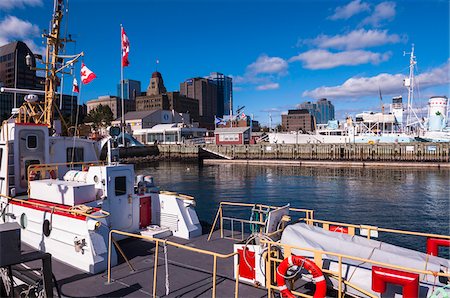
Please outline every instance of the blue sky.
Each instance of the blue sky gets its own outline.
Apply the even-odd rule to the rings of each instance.
[[[190,1],[98,0],[69,0],[68,30],[77,41],[68,50],[85,52],[84,63],[99,76],[90,84],[82,87],[82,102],[101,95],[116,94],[116,85],[120,79],[120,23],[124,26],[130,41],[129,67],[125,68],[125,78],[140,80],[145,90],[159,58],[158,70],[162,73],[168,91],[179,90],[179,83],[190,77],[204,76],[215,70],[234,77],[234,107],[246,105],[245,112],[266,125],[271,112],[274,123],[281,122],[280,114],[305,101],[326,97],[333,101],[338,119],[366,110],[380,110],[378,87],[382,91],[384,103],[389,103],[391,97],[402,94],[406,99],[406,89],[402,87],[402,78],[408,74],[409,58],[403,56],[403,51],[409,51],[414,42],[418,62],[417,71],[419,86],[417,92],[416,107],[424,107],[428,97],[432,95],[449,95],[449,1],[367,1],[363,0],[345,1],[205,0]],[[48,26],[52,7],[50,0],[0,0],[0,45],[16,39],[26,40],[35,51],[42,51],[42,43],[38,33]]]

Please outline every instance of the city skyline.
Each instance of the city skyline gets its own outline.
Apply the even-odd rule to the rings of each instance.
[[[413,6],[407,1],[322,1],[318,2],[306,1],[191,1],[100,1],[79,1],[70,3],[68,31],[78,42],[70,46],[68,52],[85,52],[84,62],[97,74],[97,79],[82,88],[82,102],[104,95],[116,95],[116,83],[120,80],[120,23],[124,26],[130,41],[129,66],[125,68],[124,78],[138,80],[145,87],[152,73],[156,68],[163,74],[168,91],[179,90],[179,84],[192,77],[204,77],[216,71],[233,77],[233,107],[246,106],[246,114],[254,114],[256,120],[266,125],[271,112],[274,125],[281,122],[280,114],[296,107],[303,102],[327,98],[336,106],[336,119],[342,119],[347,114],[353,115],[364,110],[381,111],[378,89],[382,92],[384,104],[390,103],[392,96],[403,95],[406,99],[406,89],[401,86],[403,78],[407,76],[409,59],[403,56],[403,51],[410,51],[411,43],[415,44],[419,70],[417,76],[420,87],[416,104],[419,109],[431,95],[449,95],[449,46],[448,1],[415,1]],[[0,45],[18,39],[24,40],[33,51],[42,52],[40,32],[47,27],[51,12],[51,4],[40,0],[20,0],[0,3]],[[69,93],[70,84],[66,83],[65,93]]]

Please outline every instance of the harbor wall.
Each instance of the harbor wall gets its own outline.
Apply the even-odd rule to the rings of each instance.
[[[399,143],[397,144],[265,144],[243,145],[215,145],[211,144],[203,145],[158,145],[159,154],[164,157],[169,158],[198,158],[202,159],[213,158],[249,160],[306,160],[329,161],[384,161],[389,162],[393,161],[402,162],[450,162],[450,143],[411,143],[403,144]]]

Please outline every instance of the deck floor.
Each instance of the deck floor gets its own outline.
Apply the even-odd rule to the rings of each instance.
[[[119,242],[120,246],[124,251],[136,271],[131,271],[125,261],[119,260],[120,264],[112,268],[112,282],[108,285],[106,272],[94,275],[82,272],[72,267],[53,259],[53,271],[63,297],[139,297],[152,296],[153,288],[154,253],[155,247],[154,243],[142,240],[132,239],[127,239]],[[170,293],[166,296],[166,275],[163,246],[159,250],[157,284],[157,297],[211,297],[212,289],[213,257],[169,246],[167,248],[169,285]],[[217,266],[216,297],[234,297],[235,281],[233,277],[233,258],[225,259],[218,259]],[[168,240],[224,254],[231,253],[236,242],[228,239],[220,239],[217,231],[207,243],[207,234],[189,241],[171,236]],[[257,288],[249,284],[239,283],[239,297],[267,297],[267,290]]]

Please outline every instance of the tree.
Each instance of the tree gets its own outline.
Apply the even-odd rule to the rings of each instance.
[[[90,111],[86,117],[84,122],[91,122],[94,129],[96,130],[101,127],[106,127],[111,125],[111,121],[114,119],[113,114],[109,106],[100,104],[94,109]]]

